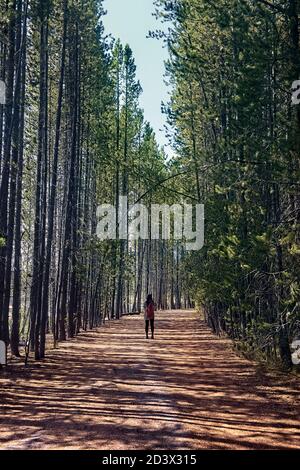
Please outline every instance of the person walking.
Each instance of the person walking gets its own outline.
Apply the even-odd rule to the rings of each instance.
[[[151,338],[154,339],[154,330],[155,310],[155,305],[151,294],[149,294],[146,301],[144,305],[145,311],[145,325],[146,339],[149,339],[149,324],[151,327]]]

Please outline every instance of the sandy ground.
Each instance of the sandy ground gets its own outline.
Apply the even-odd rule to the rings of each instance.
[[[0,449],[131,449],[162,449],[166,450],[209,449],[275,449],[300,448],[300,420],[299,379],[280,374],[267,374],[259,367],[235,354],[227,340],[214,337],[194,312],[175,311],[158,313],[156,340],[145,341],[143,333],[143,319],[138,317],[125,318],[105,326],[98,331],[81,334],[76,340],[60,345],[59,349],[49,352],[45,363],[31,364],[27,371],[19,367],[0,373]]]

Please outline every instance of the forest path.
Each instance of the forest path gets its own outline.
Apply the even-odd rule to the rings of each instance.
[[[231,349],[229,341],[215,337],[193,311],[160,312],[157,316],[157,332],[155,341],[143,339],[143,317],[131,317],[107,324],[96,332],[83,333],[77,339],[60,345],[59,349],[49,352],[46,361],[41,364],[32,364],[29,368],[0,374],[0,449],[232,449],[275,449],[300,447],[300,425],[299,380],[280,374],[266,374],[251,362],[237,356]]]

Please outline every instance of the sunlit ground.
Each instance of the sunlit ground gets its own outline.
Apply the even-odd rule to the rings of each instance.
[[[142,317],[125,318],[119,323],[107,324],[97,332],[81,334],[78,339],[62,344],[58,350],[49,352],[47,360],[41,364],[33,364],[25,371],[19,367],[12,372],[0,372],[0,401],[1,405],[0,434],[0,448],[9,449],[212,449],[269,449],[300,448],[300,410],[298,381],[281,374],[273,375],[264,373],[255,364],[236,356],[227,340],[214,337],[194,312],[175,311],[158,313],[156,341],[144,340]]]

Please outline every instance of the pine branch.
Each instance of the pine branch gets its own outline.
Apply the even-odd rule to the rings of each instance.
[[[283,14],[286,14],[286,10],[282,7],[278,5],[276,5],[267,0],[259,0],[259,2],[265,4],[263,5],[267,6],[273,10],[274,10]]]

